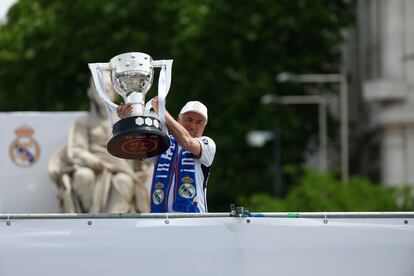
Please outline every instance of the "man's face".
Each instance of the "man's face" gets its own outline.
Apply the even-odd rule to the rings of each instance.
[[[195,112],[187,112],[183,114],[178,118],[178,121],[189,133],[193,138],[201,137],[204,131],[205,126],[206,122],[203,116]]]

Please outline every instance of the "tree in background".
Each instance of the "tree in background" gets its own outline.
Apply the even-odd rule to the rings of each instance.
[[[249,197],[240,196],[239,203],[247,208],[251,211],[260,212],[272,211],[299,212],[313,212],[317,211],[322,212],[340,212],[351,211],[355,212],[374,211],[410,211],[414,210],[414,204],[413,191],[410,186],[394,187],[385,187],[377,186],[364,179],[357,177],[351,177],[347,183],[343,183],[337,180],[331,175],[318,173],[313,171],[306,171],[303,177],[296,186],[292,188],[285,198],[281,199],[276,199],[271,197],[267,194],[255,194]]]
[[[156,59],[174,58],[172,85],[168,99],[168,109],[175,115],[186,100],[202,100],[209,108],[210,118],[207,132],[216,142],[218,149],[209,185],[209,201],[210,211],[228,209],[228,204],[234,202],[238,196],[271,191],[273,178],[270,168],[272,157],[270,146],[258,150],[249,148],[245,142],[246,132],[256,129],[272,129],[277,126],[282,129],[283,160],[285,164],[302,165],[303,151],[317,129],[315,108],[265,108],[260,105],[260,96],[271,93],[280,95],[303,88],[292,84],[277,84],[274,76],[285,71],[300,73],[335,73],[339,71],[340,59],[341,31],[352,22],[352,2],[345,0],[289,0],[271,1],[265,0],[235,1],[202,0],[198,1],[178,0],[174,1],[74,0],[59,1],[41,0],[21,0],[9,11],[7,23],[0,26],[0,107],[2,111],[23,110],[55,111],[62,110],[83,110],[87,108],[86,90],[90,76],[87,64],[91,62],[106,62],[117,54],[130,51],[146,52]],[[148,97],[155,95],[155,83]]]

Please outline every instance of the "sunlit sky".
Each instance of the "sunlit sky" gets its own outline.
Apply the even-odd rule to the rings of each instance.
[[[16,0],[0,0],[0,21],[4,21],[5,19],[6,14],[10,6],[16,2]]]

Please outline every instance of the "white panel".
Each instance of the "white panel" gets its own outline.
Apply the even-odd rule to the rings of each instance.
[[[412,276],[414,272],[414,228],[411,221],[405,225],[401,219],[363,219],[331,220],[326,224],[320,219],[251,218],[179,218],[169,219],[167,225],[164,219],[37,219],[12,220],[9,226],[3,220],[0,224],[0,275],[44,275],[80,276],[85,275],[181,275],[216,275],[236,276],[247,275],[317,275]]]
[[[0,113],[0,123],[1,127],[0,138],[0,212],[5,213],[24,213],[59,212],[57,197],[57,190],[55,184],[50,180],[47,169],[48,162],[52,154],[60,147],[66,144],[69,129],[75,119],[86,113],[82,112],[12,112],[8,113]],[[9,153],[11,144],[16,139],[20,139],[15,132],[17,128],[24,126],[30,128],[34,131],[31,143],[37,142],[40,148],[40,152],[36,153],[33,147],[30,154],[38,155],[38,159],[30,165],[27,163],[19,163],[29,165],[26,167],[20,167],[14,163]]]

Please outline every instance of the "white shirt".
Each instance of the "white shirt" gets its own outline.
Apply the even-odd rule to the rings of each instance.
[[[214,141],[210,138],[206,136],[202,136],[202,137],[195,138],[200,142],[201,148],[201,155],[199,159],[195,159],[195,166],[196,188],[197,192],[196,195],[198,202],[198,206],[201,212],[208,212],[207,205],[206,195],[207,191],[207,181],[211,166],[213,162],[216,150],[216,146]],[[168,197],[167,212],[175,212],[173,209],[174,192],[175,184],[175,177],[172,177],[172,181]],[[150,177],[147,183],[147,188],[151,194],[152,177]],[[177,152],[180,151],[182,147],[179,144]],[[156,158],[153,158],[153,164]]]

